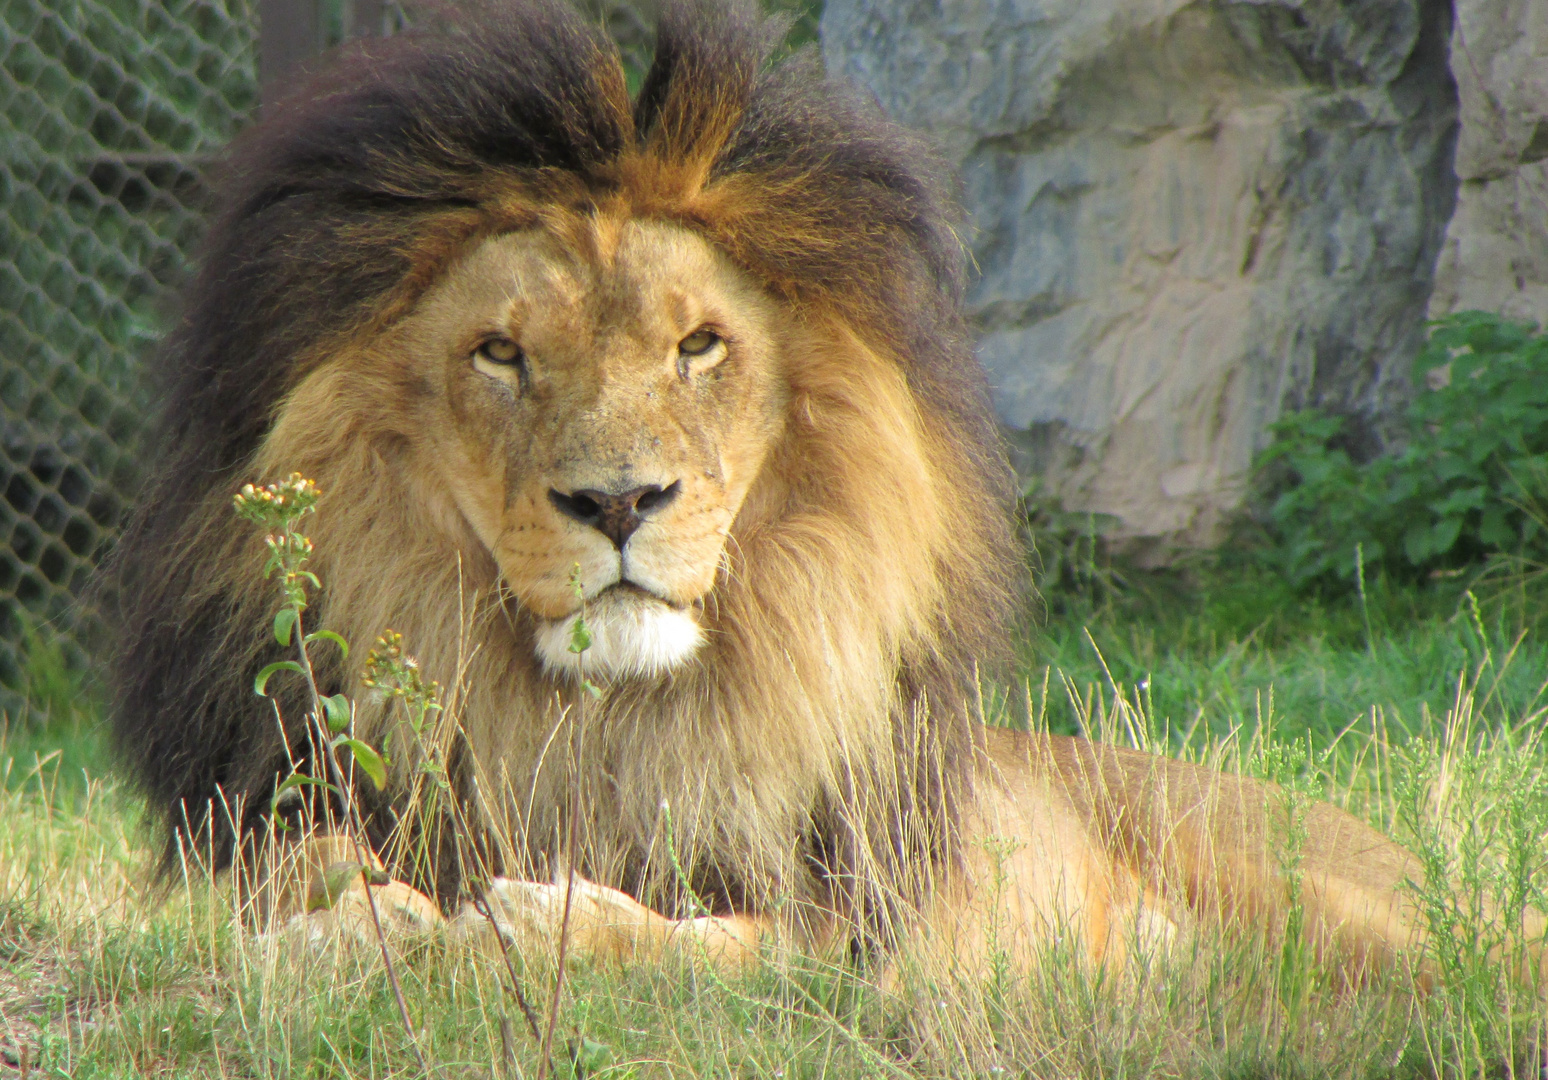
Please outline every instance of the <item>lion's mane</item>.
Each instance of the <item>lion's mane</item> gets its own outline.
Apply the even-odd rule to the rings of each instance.
[[[399,629],[429,674],[459,689],[455,782],[467,802],[487,801],[494,775],[526,799],[511,860],[550,855],[575,777],[540,754],[571,686],[544,674],[532,655],[530,621],[500,589],[494,560],[459,526],[424,514],[375,407],[323,416],[307,380],[340,351],[369,349],[457,256],[492,234],[612,213],[668,220],[698,231],[753,275],[825,349],[800,368],[789,428],[737,523],[710,607],[714,644],[677,674],[621,686],[595,706],[583,776],[593,835],[588,873],[668,906],[685,907],[660,859],[661,802],[668,802],[698,890],[718,908],[766,905],[784,897],[871,903],[897,884],[889,874],[951,860],[956,806],[970,788],[971,726],[980,663],[1001,657],[1018,575],[1006,510],[1007,472],[960,310],[964,263],[945,175],[919,142],[849,88],[825,78],[811,53],[771,63],[782,29],[744,7],[680,2],[662,15],[654,60],[632,101],[615,47],[574,10],[545,0],[519,0],[356,49],[240,139],[227,164],[221,206],[160,366],[165,406],[156,445],[165,453],[116,555],[122,614],[113,721],[120,746],[173,837],[228,862],[242,837],[258,832],[288,754],[272,705],[252,693],[255,668],[282,655],[268,632],[276,600],[251,536],[231,515],[230,496],[245,480],[302,470],[325,492],[312,532],[324,591],[308,615],[358,646],[349,664],[323,662],[324,691],[360,692],[358,657],[384,627]],[[277,694],[292,753],[306,746],[301,691]],[[448,896],[459,887],[454,859],[417,883]],[[362,395],[387,409],[417,389],[384,381]],[[359,725],[369,738],[383,737],[382,707],[362,695]],[[402,791],[373,808],[383,830]]]

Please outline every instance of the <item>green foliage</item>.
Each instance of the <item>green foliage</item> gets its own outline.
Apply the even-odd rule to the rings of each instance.
[[[576,599],[581,605],[581,611],[576,617],[571,627],[568,651],[584,660],[584,655],[593,645],[593,638],[584,618],[584,606],[585,598],[581,575],[580,567],[578,563],[572,566],[569,581],[571,590]],[[601,698],[601,688],[582,675],[580,682],[583,689],[594,697]]]
[[[1259,476],[1276,489],[1266,509],[1271,542],[1262,557],[1297,584],[1354,582],[1364,567],[1375,566],[1409,581],[1480,564],[1494,555],[1541,560],[1548,556],[1548,518],[1543,497],[1548,493],[1548,335],[1484,312],[1464,312],[1439,321],[1415,365],[1416,393],[1406,415],[1407,440],[1400,450],[1363,462],[1354,460],[1344,446],[1345,419],[1310,410],[1289,413],[1273,426],[1274,442],[1258,459]]]
[[[1035,479],[1019,501],[1018,512],[1040,598],[1050,614],[1061,615],[1084,604],[1099,603],[1130,586],[1130,580],[1120,563],[1114,560],[1106,536],[1118,520],[1110,515],[1066,510],[1059,498],[1042,490],[1040,481]]]
[[[48,929],[48,924],[35,905],[22,896],[0,895],[0,964],[10,964],[18,962],[30,952],[35,942],[43,937]]]
[[[20,667],[22,697],[25,704],[15,716],[0,720],[0,730],[7,726],[7,721],[25,721],[30,725],[44,728],[77,722],[83,709],[87,676],[68,656],[58,635],[24,618],[19,636],[22,652]]]
[[[101,688],[90,669],[74,663],[63,647],[62,637],[24,621],[20,642],[23,650],[18,659],[21,673],[19,703],[15,709],[0,709],[0,787],[27,782],[32,764],[42,759],[57,765],[53,775],[64,779],[56,794],[72,798],[79,794],[85,772],[100,773],[106,769],[111,758],[104,731]],[[12,757],[16,765],[8,775],[5,770],[6,756]]]
[[[1423,881],[1411,883],[1411,895],[1429,932],[1429,949],[1447,1011],[1445,1056],[1462,1064],[1461,1074],[1487,1074],[1502,1045],[1510,1045],[1514,1028],[1535,1022],[1535,1001],[1508,1008],[1510,981],[1528,979],[1535,964],[1522,935],[1547,908],[1541,840],[1548,831],[1548,775],[1542,768],[1540,725],[1480,732],[1473,723],[1470,709],[1454,711],[1444,742],[1412,739],[1396,754],[1396,818],[1424,868]],[[1490,743],[1509,751],[1489,753]]]

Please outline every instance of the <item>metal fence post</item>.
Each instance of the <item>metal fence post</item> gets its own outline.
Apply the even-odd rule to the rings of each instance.
[[[354,0],[351,36],[379,36],[391,32],[388,20],[390,12],[388,0]]]
[[[326,0],[257,0],[259,35],[259,73],[262,103],[268,104],[285,96],[294,83],[298,67],[303,69],[329,46],[339,44],[338,38],[378,36],[391,32],[396,23],[390,19],[397,7],[388,0],[333,0],[333,26],[324,17]]]
[[[296,68],[318,55],[322,49],[321,0],[258,0],[258,69],[262,104],[270,104],[285,95]]]

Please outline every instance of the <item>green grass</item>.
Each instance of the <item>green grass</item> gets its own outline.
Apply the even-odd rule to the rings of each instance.
[[[1296,792],[1328,796],[1398,835],[1425,859],[1440,887],[1416,897],[1442,939],[1433,958],[1443,975],[1435,993],[1417,996],[1404,972],[1389,973],[1358,989],[1339,988],[1312,962],[1250,941],[1220,940],[1153,958],[1120,984],[1052,949],[1031,976],[912,970],[882,985],[871,971],[778,952],[739,979],[713,977],[687,957],[625,969],[573,964],[557,1024],[560,1077],[1083,1076],[1322,1077],[1537,1076],[1546,1018],[1539,998],[1504,979],[1477,897],[1542,906],[1544,836],[1548,834],[1548,750],[1539,739],[1546,655],[1518,606],[1489,597],[1475,610],[1463,591],[1391,591],[1373,581],[1365,600],[1312,602],[1245,572],[1195,577],[1144,578],[1100,604],[1070,598],[1022,648],[1033,714],[1055,729],[1082,730],[1277,779]],[[93,698],[62,677],[47,685],[47,713],[12,720],[0,751],[0,1047],[26,1046],[33,1076],[412,1076],[416,1072],[378,956],[370,949],[320,952],[288,939],[262,941],[241,929],[229,885],[192,873],[161,897],[147,879],[153,845],[140,805],[107,768],[106,744]],[[537,1076],[536,1046],[504,981],[504,969],[463,941],[438,937],[399,947],[397,969],[434,1076]],[[530,1000],[546,1003],[554,961],[541,949],[518,958],[518,975]]]
[[[1328,598],[1301,594],[1258,569],[1230,569],[1203,573],[1132,576],[1129,586],[1097,603],[1081,596],[1059,598],[1059,610],[1038,619],[1021,651],[1023,670],[1039,685],[1046,673],[1061,672],[1078,687],[1137,687],[1149,710],[1180,741],[1186,731],[1223,737],[1234,729],[1254,730],[1265,719],[1273,735],[1310,738],[1325,747],[1346,730],[1370,734],[1375,722],[1399,731],[1418,731],[1446,713],[1456,700],[1459,679],[1480,682],[1480,706],[1495,721],[1527,714],[1544,704],[1548,670],[1548,628],[1523,617],[1523,598],[1479,588],[1480,603],[1460,583],[1420,590],[1371,581],[1363,605],[1358,595]],[[1057,688],[1048,701],[1048,723],[1056,730],[1078,732],[1074,710]]]

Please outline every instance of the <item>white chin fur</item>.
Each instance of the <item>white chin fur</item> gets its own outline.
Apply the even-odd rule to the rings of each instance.
[[[645,677],[667,673],[691,657],[702,644],[704,634],[692,616],[632,590],[612,589],[588,603],[584,614],[592,645],[582,654],[571,653],[572,631],[579,613],[556,621],[544,621],[537,630],[536,650],[546,670],[552,673],[584,674],[598,678]]]

